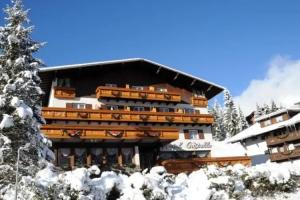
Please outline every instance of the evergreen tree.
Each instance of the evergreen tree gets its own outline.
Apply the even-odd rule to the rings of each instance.
[[[225,134],[223,120],[223,111],[219,103],[216,101],[213,106],[210,110],[210,113],[213,115],[214,119],[214,123],[212,125],[212,131],[213,139],[217,141],[222,141],[224,140],[226,135]]]
[[[39,163],[45,158],[49,159],[53,158],[53,154],[48,148],[50,143],[40,132],[40,124],[44,122],[40,115],[41,111],[41,98],[43,93],[39,86],[40,82],[38,75],[38,70],[42,65],[41,61],[33,57],[33,55],[43,45],[31,39],[32,26],[28,26],[27,10],[24,10],[21,0],[12,0],[12,6],[6,6],[5,13],[7,14],[6,21],[6,25],[0,28],[0,69],[1,73],[0,82],[0,144],[1,148],[0,153],[0,192],[6,188],[10,187],[15,178],[15,170],[18,148],[28,146],[27,150],[22,150],[19,163],[20,175],[25,176],[33,176],[38,169]]]
[[[224,126],[226,134],[226,139],[235,135],[239,132],[238,121],[238,113],[235,105],[233,99],[228,90],[225,90],[224,93]]]
[[[280,107],[276,105],[275,101],[273,100],[271,101],[270,112],[274,112],[280,109]]]
[[[239,106],[238,112],[239,110],[239,132],[247,128],[248,128],[248,124],[244,115],[240,107]]]

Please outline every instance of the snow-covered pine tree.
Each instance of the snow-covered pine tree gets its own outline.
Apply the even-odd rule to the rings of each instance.
[[[256,109],[254,113],[254,118],[257,118],[263,115],[263,108],[257,104],[256,105]]]
[[[240,107],[238,108],[239,116],[239,131],[241,131],[247,128],[248,128],[248,124],[244,115]]]
[[[238,119],[238,113],[232,97],[229,91],[225,89],[224,94],[224,126],[226,134],[226,139],[235,135],[239,132]]]
[[[273,100],[271,101],[270,112],[274,112],[280,109],[280,107],[276,105],[275,101]]]
[[[20,175],[25,176],[29,175],[33,176],[38,169],[38,163],[45,158],[49,159],[54,155],[48,148],[50,143],[40,132],[40,124],[44,121],[41,117],[41,98],[43,93],[39,86],[40,80],[38,76],[38,70],[42,65],[41,61],[33,57],[32,54],[38,51],[42,44],[32,40],[31,35],[33,27],[28,25],[27,10],[24,10],[21,0],[12,0],[12,5],[6,7],[5,12],[7,14],[5,26],[0,27],[0,69],[1,73],[0,82],[0,144],[1,148],[0,155],[0,193],[10,187],[15,178],[15,171],[18,149],[26,144],[30,144],[29,149],[21,151],[20,161],[19,163]]]
[[[214,119],[214,123],[212,125],[212,131],[213,139],[217,141],[223,141],[225,138],[226,137],[224,129],[223,118],[223,111],[221,105],[216,101],[213,106],[214,107],[210,108],[209,112],[213,115]]]

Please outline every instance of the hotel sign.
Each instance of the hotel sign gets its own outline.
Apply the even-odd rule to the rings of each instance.
[[[175,141],[170,143],[160,148],[160,151],[196,151],[207,150],[211,150],[212,146],[210,141],[192,140],[177,140]]]

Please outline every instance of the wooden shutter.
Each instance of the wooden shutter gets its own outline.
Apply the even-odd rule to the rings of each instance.
[[[88,109],[92,109],[92,104],[85,104],[85,108]]]
[[[66,103],[66,108],[73,108],[73,103]]]
[[[189,130],[184,130],[184,138],[186,139],[190,139]]]
[[[203,130],[198,130],[198,133],[199,139],[204,139],[204,135]]]

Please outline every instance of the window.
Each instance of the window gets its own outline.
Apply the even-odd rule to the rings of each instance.
[[[70,160],[71,150],[68,148],[62,148],[58,150],[58,164],[61,168],[66,169],[70,169]]]
[[[188,108],[183,109],[185,110],[185,113],[189,114],[193,114],[194,113],[194,109]]]
[[[133,149],[131,148],[123,148],[121,149],[122,157],[122,164],[127,165],[131,164],[132,163],[133,153]]]
[[[91,165],[96,165],[100,166],[102,164],[103,150],[104,149],[98,148],[93,148],[90,150],[91,156]]]
[[[118,110],[119,109],[118,105],[108,105],[106,106],[108,110]]]
[[[265,121],[264,122],[265,127],[266,126],[271,125],[271,120],[267,120]]]
[[[69,78],[58,78],[57,81],[57,86],[62,87],[71,87],[70,80]]]
[[[132,89],[139,90],[144,90],[144,87],[142,86],[132,86]]]
[[[145,109],[146,108],[139,106],[135,106],[137,107],[133,107],[133,111],[144,111]]]
[[[158,92],[168,92],[167,88],[157,87],[156,90]]]
[[[164,107],[160,107],[156,109],[158,109],[158,112],[169,112],[169,108]]]
[[[276,118],[276,122],[280,122],[283,121],[283,116],[282,115],[277,117]]]
[[[82,148],[75,148],[75,166],[78,167],[84,167],[86,164],[86,149]]]
[[[113,165],[118,163],[118,148],[108,148],[106,149],[107,155],[107,159],[108,165]]]
[[[199,139],[198,131],[196,130],[189,130],[189,131],[190,138],[188,139]]]
[[[105,84],[106,87],[117,87],[117,84]]]
[[[92,109],[92,104],[78,103],[66,103],[66,108],[82,109]]]

